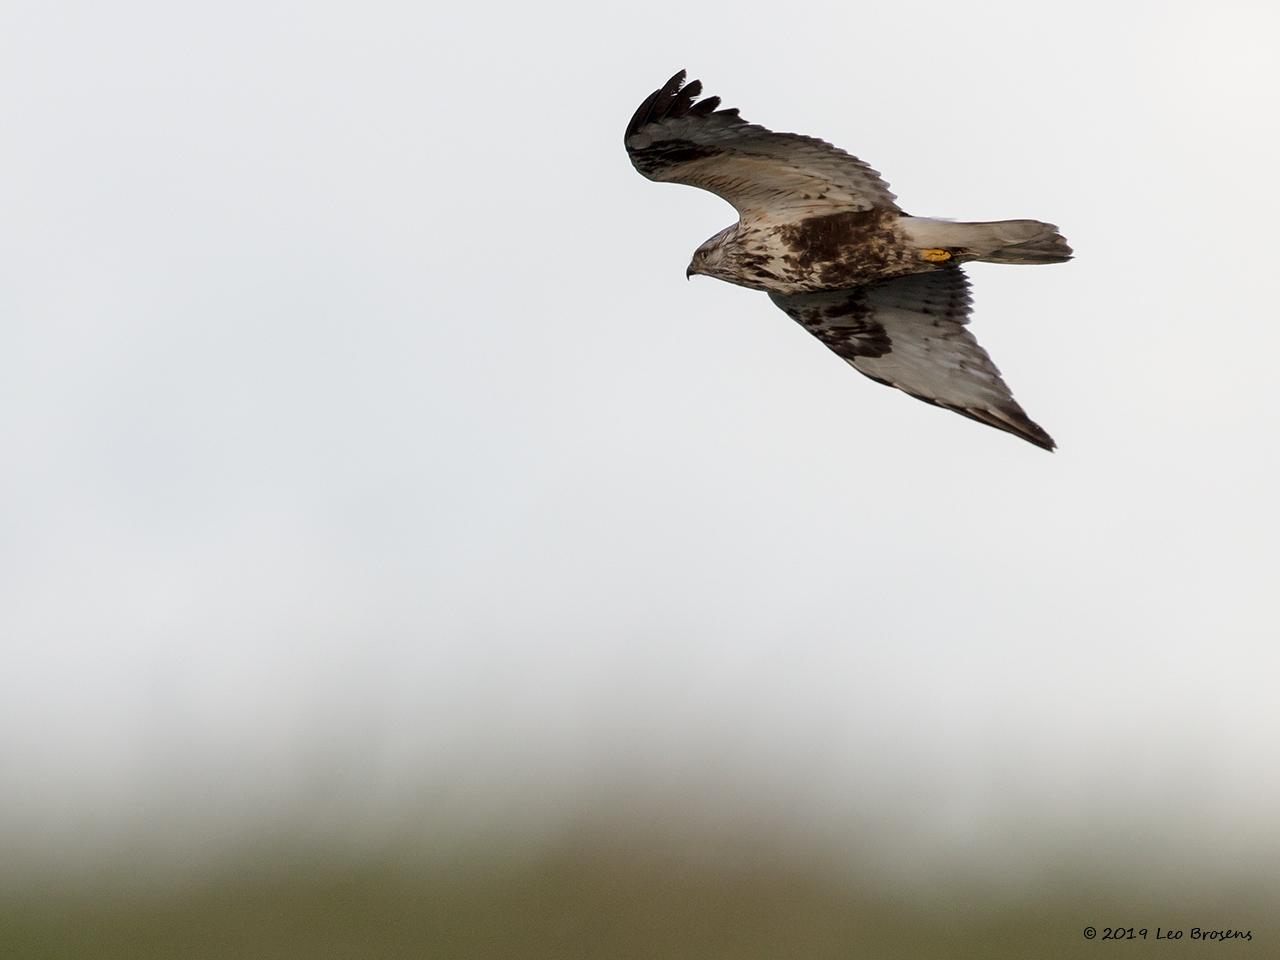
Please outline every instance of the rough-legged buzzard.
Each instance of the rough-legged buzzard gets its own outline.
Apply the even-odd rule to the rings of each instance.
[[[636,169],[650,180],[689,184],[712,192],[734,205],[740,219],[695,250],[686,275],[702,274],[769,293],[772,301],[858,371],[875,380],[1052,450],[1055,442],[1014,401],[997,368],[966,328],[970,311],[969,283],[959,265],[967,261],[1027,264],[1057,263],[1070,259],[1072,251],[1054,225],[1032,220],[957,222],[910,216],[900,209],[884,181],[866,163],[819,139],[769,130],[741,119],[736,109],[719,109],[719,97],[698,98],[701,82],[686,83],[683,69],[643,102],[626,128],[625,146]]]

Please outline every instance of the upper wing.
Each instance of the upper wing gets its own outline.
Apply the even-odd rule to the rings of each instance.
[[[718,96],[693,102],[701,90],[700,80],[684,85],[683,69],[643,102],[628,125],[623,142],[636,169],[651,180],[683,183],[709,190],[734,205],[743,220],[769,213],[791,217],[819,211],[897,208],[893,195],[877,173],[865,163],[824,141],[794,134],[774,132],[739,118],[737,109],[718,110]]]
[[[959,267],[950,267],[887,280],[848,290],[792,295],[769,294],[777,305],[861,373],[922,400],[1014,434],[1050,451],[1056,444],[1044,430],[1031,420],[1012,397],[997,368],[966,328],[971,306],[967,279]]]

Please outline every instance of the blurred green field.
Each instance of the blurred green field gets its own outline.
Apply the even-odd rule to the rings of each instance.
[[[71,882],[11,887],[0,905],[0,957],[27,960],[86,958],[105,960],[268,958],[556,958],[880,958],[1031,958],[1280,956],[1278,911],[1246,882],[1206,889],[1189,878],[1189,895],[1156,895],[1115,882],[1062,880],[1000,886],[938,882],[913,891],[863,875],[810,867],[774,847],[743,842],[715,843],[687,856],[675,836],[623,832],[607,837],[559,841],[506,854],[494,845],[430,854],[419,844],[392,844],[360,856],[261,850],[193,871],[170,868],[165,882],[141,865]],[[1082,928],[1119,924],[1156,927],[1235,926],[1253,930],[1253,942],[1085,941]]]

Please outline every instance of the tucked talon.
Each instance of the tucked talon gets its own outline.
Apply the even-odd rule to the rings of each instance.
[[[922,258],[928,262],[937,263],[946,262],[952,258],[951,252],[945,249],[937,248],[930,248],[922,251]]]

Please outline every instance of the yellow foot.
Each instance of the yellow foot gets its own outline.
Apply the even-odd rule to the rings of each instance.
[[[924,260],[933,263],[944,263],[952,258],[951,252],[945,249],[937,248],[931,248],[922,250],[921,255]]]

